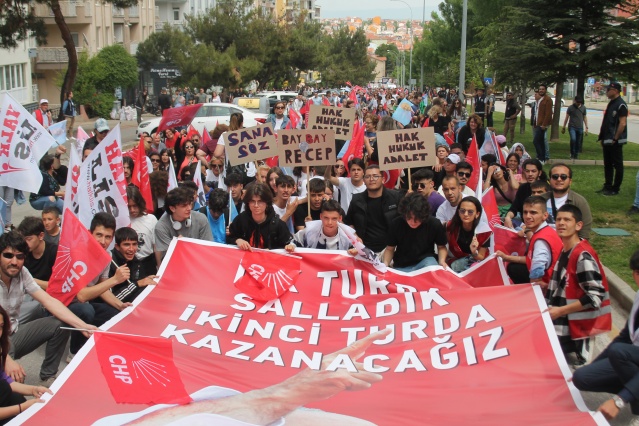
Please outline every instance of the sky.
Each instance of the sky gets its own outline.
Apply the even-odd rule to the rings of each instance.
[[[405,0],[405,3],[397,1],[385,0],[316,0],[316,5],[321,5],[321,18],[343,18],[347,16],[365,18],[371,18],[375,16],[379,16],[383,19],[409,19],[411,15],[409,8],[406,3],[412,8],[412,19],[421,21],[424,8],[425,10],[425,19],[429,20],[432,11],[438,11],[438,6],[443,0]]]

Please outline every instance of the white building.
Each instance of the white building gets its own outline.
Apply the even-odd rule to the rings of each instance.
[[[38,101],[38,93],[37,86],[32,84],[31,66],[32,60],[29,56],[30,40],[18,43],[18,48],[1,51],[0,58],[0,93],[8,93],[23,105]]]

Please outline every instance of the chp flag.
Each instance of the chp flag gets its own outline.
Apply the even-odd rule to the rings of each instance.
[[[5,92],[2,96],[2,104],[0,112],[0,185],[37,194],[42,183],[43,177],[39,167],[39,161],[56,142],[53,137],[21,104]]]
[[[115,216],[117,228],[129,226],[130,222],[126,192],[127,185],[123,170],[121,146],[120,142],[121,138],[120,128],[118,124],[89,155],[81,165],[77,191],[77,202],[79,206],[78,217],[85,227],[88,228],[94,215],[99,212],[106,212]]]
[[[65,194],[63,208],[65,210],[70,209],[76,216],[79,212],[79,207],[77,199],[78,185],[80,174],[81,161],[76,147],[82,143],[71,141],[70,145],[67,180],[65,187]]]
[[[157,130],[159,132],[171,128],[189,125],[196,115],[199,109],[204,104],[194,104],[196,105],[182,106],[183,107],[165,109],[163,112],[162,118]]]
[[[46,290],[48,294],[62,302],[66,307],[72,302],[80,290],[85,287],[104,270],[111,261],[111,256],[94,238],[73,213],[70,209],[65,209],[63,220],[64,225],[62,229],[55,263],[52,269],[52,274]]]

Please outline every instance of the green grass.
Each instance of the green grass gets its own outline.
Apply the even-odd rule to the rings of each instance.
[[[583,148],[583,152],[579,157],[580,160],[602,160],[602,150],[600,145],[597,141],[597,137],[599,129],[590,129],[596,133],[584,136]],[[550,141],[550,153],[552,159],[569,159],[570,155],[569,146],[570,139],[567,130],[565,134],[559,133],[559,141]],[[535,150],[532,141],[532,128],[528,117],[524,134],[519,133],[520,118],[517,123],[517,127],[515,131],[515,141],[523,143],[531,156],[535,157]],[[639,161],[639,144],[629,143],[624,148],[624,160],[629,161]],[[503,133],[503,122],[504,114],[499,112],[494,112],[494,123],[497,134]],[[565,112],[562,112],[560,123],[563,124]],[[526,113],[529,117],[530,109],[526,107]]]
[[[626,167],[623,184],[618,196],[606,197],[594,192],[603,186],[603,166],[582,166],[572,165],[573,177],[572,189],[583,196],[588,200],[593,216],[593,228],[614,227],[624,229],[633,235],[626,237],[610,237],[600,236],[593,232],[590,241],[599,254],[601,261],[627,283],[638,290],[628,266],[629,257],[639,248],[639,215],[628,217],[626,213],[634,201],[636,184],[636,176],[638,168]],[[602,160],[602,155],[601,147],[597,142],[597,135],[590,134],[584,138],[583,152],[578,159]],[[550,143],[551,158],[555,161],[569,160],[569,134],[560,134],[559,141]],[[534,157],[535,152],[532,142],[532,131],[528,120],[525,133],[520,135],[517,128],[515,134],[515,141],[523,143],[530,155]],[[624,161],[639,161],[639,145],[631,143],[624,147]],[[494,121],[498,135],[503,129],[503,113],[494,112]],[[550,166],[546,165],[544,169],[548,172]]]

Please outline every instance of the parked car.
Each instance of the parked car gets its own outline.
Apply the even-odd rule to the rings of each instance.
[[[268,92],[261,92],[256,94],[256,97],[266,97],[269,101],[270,107],[273,107],[277,101],[281,100],[287,102],[291,99],[295,99],[299,93],[291,91],[270,91]]]
[[[534,95],[531,95],[528,99],[526,103],[528,107],[531,107],[535,102]],[[548,95],[552,98],[553,108],[554,106],[555,100],[555,96],[551,94]],[[564,99],[562,97],[561,102],[561,106],[564,107],[565,105]]]
[[[245,127],[253,127],[259,124],[265,123],[269,114],[257,113],[242,107],[233,104],[223,103],[204,103],[191,123],[196,130],[201,133],[205,127],[210,131],[214,129],[217,124],[229,124],[231,113],[242,113],[244,121],[243,123]],[[139,136],[143,132],[147,132],[151,134],[157,131],[162,118],[158,118],[142,121],[139,125],[136,131],[136,136]]]

